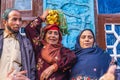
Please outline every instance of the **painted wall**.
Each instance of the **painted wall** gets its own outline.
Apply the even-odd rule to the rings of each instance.
[[[64,45],[65,46],[71,49],[74,49],[75,41],[76,43],[76,38],[80,32],[82,30],[86,28],[90,28],[91,29],[95,32],[94,17],[94,0],[45,0],[42,2],[44,2],[43,4],[44,10],[48,8],[51,9],[59,9],[63,11],[66,17],[68,26],[68,30],[70,34],[68,35],[63,36],[63,41],[62,41]]]
[[[98,10],[99,14],[113,14],[120,13],[120,1],[118,0],[97,0],[98,2],[98,8],[99,12]]]

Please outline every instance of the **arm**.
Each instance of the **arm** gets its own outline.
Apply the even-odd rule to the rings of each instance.
[[[30,67],[31,65],[30,70],[30,76],[31,78],[29,79],[34,80],[36,79],[36,66],[35,57],[32,47],[30,53],[31,53],[30,56]]]
[[[40,80],[42,80],[47,79],[50,75],[59,70],[62,70],[60,71],[64,72],[69,69],[74,65],[76,61],[76,57],[74,53],[75,52],[73,52],[70,50],[66,48],[62,48],[61,50],[62,50],[60,54],[61,55],[61,59],[59,60],[58,60],[46,69],[43,71],[40,77]]]
[[[62,57],[61,55],[61,60],[57,62],[58,68],[58,70],[62,70],[64,72],[69,69],[74,65],[76,61],[76,57],[73,51],[70,50],[66,48],[62,48],[61,51],[62,49],[61,53]]]
[[[36,49],[39,48],[40,44],[40,41],[42,37],[41,38],[42,34],[42,24],[41,26],[42,22],[44,22],[46,17],[48,14],[48,10],[44,11],[43,15],[42,15],[38,17],[34,20],[29,23],[25,28],[26,35],[30,40],[35,51],[40,49]]]
[[[33,47],[35,51],[39,49],[37,49],[40,45],[40,31],[42,27],[41,25],[42,21],[43,20],[39,17],[37,17],[37,18],[29,23],[25,28],[26,35],[31,42]]]
[[[35,54],[33,50],[33,48],[29,40],[30,39],[28,39],[25,37],[21,38],[23,39],[24,47],[26,51],[26,54],[22,55],[23,61],[24,59],[23,66],[24,64],[23,69],[23,70],[27,70],[27,72],[26,76],[28,76],[31,80],[35,80],[36,76],[36,65],[35,58]]]

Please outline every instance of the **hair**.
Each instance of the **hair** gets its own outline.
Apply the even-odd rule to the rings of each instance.
[[[9,8],[5,10],[2,16],[3,19],[8,20],[8,16],[11,11],[18,11],[18,10],[13,8]]]

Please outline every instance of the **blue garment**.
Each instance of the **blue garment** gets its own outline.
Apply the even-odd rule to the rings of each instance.
[[[73,67],[71,71],[71,79],[75,79],[79,76],[84,76],[89,77],[95,79],[99,79],[107,70],[111,61],[111,58],[109,54],[105,53],[105,51],[97,46],[95,46],[91,48],[84,48],[84,49],[80,47],[79,42],[79,37],[81,36],[78,36],[76,45],[75,46],[75,50],[77,58],[77,62]]]
[[[35,71],[36,73],[36,69],[35,60],[34,54],[31,43],[30,42],[26,37],[21,35],[18,33],[16,37],[20,44],[21,58],[22,62],[21,60],[22,64],[22,70],[27,70],[27,72],[26,76],[29,78],[31,79],[29,80],[35,80],[36,76]],[[0,56],[1,58],[3,47],[3,40],[4,42],[3,35],[3,31],[0,31]]]

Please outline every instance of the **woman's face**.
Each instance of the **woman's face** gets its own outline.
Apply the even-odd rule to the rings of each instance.
[[[89,48],[93,46],[94,42],[94,38],[92,34],[89,30],[84,31],[81,35],[79,40],[80,42],[80,46],[83,48]]]
[[[58,30],[48,30],[45,36],[45,41],[50,44],[57,44],[59,40],[59,34]]]

